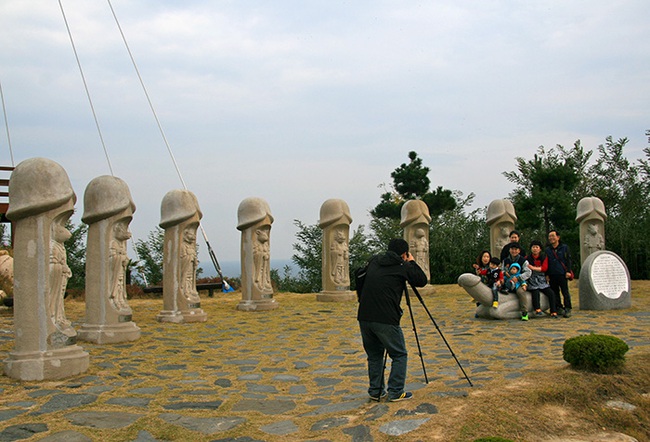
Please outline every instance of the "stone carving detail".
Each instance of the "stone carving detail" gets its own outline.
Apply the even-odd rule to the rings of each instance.
[[[89,225],[86,258],[86,319],[79,332],[79,339],[101,344],[108,343],[116,343],[137,340],[140,336],[140,330],[132,321],[132,311],[128,304],[126,290],[126,271],[129,259],[127,253],[127,241],[132,237],[129,228],[135,208],[128,186],[124,181],[117,177],[106,175],[94,178],[88,185],[84,194],[84,214],[81,220]]]
[[[270,277],[270,237],[271,225],[274,220],[267,202],[261,198],[251,197],[243,200],[238,207],[238,222],[237,229],[241,231],[241,266],[242,298],[237,306],[237,310],[248,311],[254,311],[275,309],[279,306],[273,296],[273,290]]]
[[[349,261],[349,230],[352,219],[349,208],[346,202],[340,199],[330,199],[321,204],[319,226],[323,230],[322,249],[322,290],[317,296],[318,301],[345,301],[356,300],[356,294],[350,290]]]
[[[196,286],[197,257],[196,252],[196,234],[202,215],[196,196],[188,190],[172,190],[165,195],[161,204],[161,218],[160,227],[164,229],[163,264],[163,310],[157,316],[158,322],[203,322],[207,321],[207,315],[201,308],[200,300]]]
[[[414,257],[416,262],[427,276],[430,281],[429,246],[428,235],[431,218],[428,207],[422,200],[409,200],[403,206],[401,210],[401,221],[400,225],[404,230],[404,239],[409,243],[409,251]]]
[[[491,252],[492,256],[499,257],[502,249],[509,240],[509,233],[514,229],[517,218],[514,207],[511,201],[504,199],[494,200],[489,204],[486,218],[486,222],[490,229],[490,236]]]
[[[12,173],[9,188],[10,206],[6,217],[15,222],[14,253],[14,302],[15,350],[10,352],[4,366],[5,372],[9,377],[22,380],[33,380],[60,379],[87,371],[90,356],[76,343],[77,334],[65,316],[64,297],[66,286],[71,273],[66,261],[66,252],[63,243],[71,235],[64,226],[73,213],[76,198],[66,172],[58,163],[44,158],[33,158],[21,162]]]
[[[581,242],[580,249],[581,263],[584,263],[587,257],[591,254],[598,251],[605,250],[605,221],[607,216],[603,201],[596,197],[585,197],[578,202],[577,209],[577,215],[576,220],[580,225],[580,234]]]

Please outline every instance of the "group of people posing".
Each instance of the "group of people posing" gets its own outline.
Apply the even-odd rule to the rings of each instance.
[[[498,308],[499,304],[498,297],[499,293],[513,293],[518,296],[522,320],[529,320],[526,298],[526,291],[531,293],[534,312],[535,316],[544,316],[540,303],[540,293],[546,295],[549,301],[550,318],[570,317],[572,308],[568,282],[573,279],[573,273],[571,269],[571,258],[568,246],[560,241],[560,234],[555,230],[551,230],[548,235],[548,245],[545,249],[540,240],[531,241],[527,257],[521,246],[519,232],[514,230],[509,234],[510,242],[504,246],[499,257],[493,257],[489,251],[485,250],[480,253],[473,267],[483,282],[492,289],[493,297],[492,308]]]

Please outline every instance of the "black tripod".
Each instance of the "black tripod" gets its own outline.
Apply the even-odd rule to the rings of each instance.
[[[452,355],[470,386],[473,387],[472,383],[459,361],[439,327],[423,300],[417,289],[411,285],[411,288],[425,310]],[[421,361],[425,378],[425,382],[428,383],[428,380],[422,353],[416,328],[409,295],[408,289],[405,284],[405,296],[407,305],[409,310],[418,349],[418,351]],[[385,365],[386,359],[384,362],[384,367]]]

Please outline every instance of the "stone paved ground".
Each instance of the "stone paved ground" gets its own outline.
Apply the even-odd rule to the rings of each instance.
[[[189,440],[204,441],[349,440],[353,441],[394,440],[390,436],[427,434],[430,417],[439,412],[439,403],[449,396],[467,396],[494,382],[508,383],[541,368],[563,368],[562,343],[570,337],[591,332],[610,334],[626,340],[632,352],[650,353],[650,298],[633,299],[633,308],[625,311],[600,312],[575,310],[572,319],[539,318],[527,322],[474,319],[472,299],[458,286],[440,286],[422,291],[424,300],[474,385],[471,389],[419,302],[414,299],[413,310],[429,381],[426,385],[407,311],[402,322],[410,352],[408,386],[415,394],[414,400],[396,403],[373,403],[367,399],[365,361],[355,319],[356,303],[318,303],[313,295],[277,294],[280,309],[266,312],[237,312],[238,293],[203,299],[202,308],[209,314],[207,324],[157,324],[155,317],[162,307],[162,300],[130,300],[134,319],[143,332],[140,340],[132,343],[101,345],[80,343],[90,354],[90,369],[84,374],[61,381],[21,382],[0,376],[0,441],[24,440],[63,441],[113,440],[120,441]],[[13,319],[9,309],[0,311],[0,356],[4,359],[13,346]],[[66,302],[67,317],[79,326],[83,320],[84,303],[72,300]],[[633,285],[642,284],[646,292],[650,284],[646,280]],[[572,291],[577,306],[577,288]]]

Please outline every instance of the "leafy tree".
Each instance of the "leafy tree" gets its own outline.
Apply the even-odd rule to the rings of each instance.
[[[373,218],[385,218],[399,220],[401,215],[401,208],[406,201],[414,199],[422,199],[428,207],[432,217],[436,217],[448,210],[453,210],[456,206],[456,202],[450,190],[443,189],[440,185],[435,191],[430,192],[430,180],[428,176],[430,169],[422,165],[422,159],[418,157],[417,152],[411,151],[408,155],[410,162],[402,164],[390,174],[393,180],[392,191],[388,191],[382,194],[379,204],[370,212]]]
[[[72,289],[85,290],[85,274],[86,252],[86,239],[88,227],[86,224],[82,223],[76,226],[72,222],[68,221],[65,226],[71,233],[71,237],[63,243],[66,249],[66,256],[67,264],[71,271],[72,275],[68,281],[67,287]]]
[[[606,247],[619,255],[627,264],[633,279],[647,279],[650,275],[650,255],[646,232],[650,232],[650,197],[648,159],[650,159],[650,149],[645,148],[646,160],[640,160],[637,165],[632,163],[624,156],[624,149],[628,142],[628,138],[622,138],[616,141],[609,135],[605,144],[598,147],[599,157],[589,170],[589,180],[588,191],[590,195],[596,196],[603,201],[608,215],[606,222]]]
[[[139,240],[135,241],[135,246],[138,256],[138,266],[146,278],[145,284],[154,285],[161,285],[163,277],[163,257],[164,235],[164,230],[157,225],[154,230],[150,232],[146,240]]]
[[[541,230],[547,232],[552,229],[556,229],[562,232],[575,231],[575,208],[579,198],[578,190],[584,178],[584,170],[591,153],[585,153],[578,140],[572,149],[566,149],[558,144],[555,149],[546,150],[543,146],[539,147],[532,160],[526,160],[521,157],[516,157],[518,172],[512,171],[502,173],[506,178],[517,186],[510,195],[518,217],[518,226],[523,229]]]
[[[311,293],[320,291],[322,286],[322,230],[317,224],[311,225],[306,225],[298,220],[294,220],[294,225],[299,229],[296,235],[299,242],[296,243],[292,246],[297,253],[292,256],[292,261],[298,266],[299,270],[298,278],[304,283],[299,292]]]

